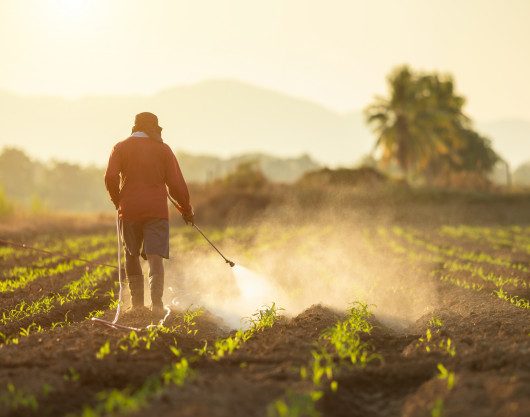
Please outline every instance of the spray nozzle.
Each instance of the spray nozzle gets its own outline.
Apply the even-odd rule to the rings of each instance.
[[[234,262],[227,259],[226,258],[226,263],[227,263],[231,266],[229,267],[234,267],[235,265],[235,263]]]

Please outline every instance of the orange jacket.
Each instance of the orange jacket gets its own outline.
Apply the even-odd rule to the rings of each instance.
[[[105,184],[111,199],[119,212],[120,218],[131,221],[139,221],[151,218],[168,218],[167,191],[178,204],[178,210],[182,213],[192,213],[190,202],[189,191],[176,158],[170,147],[161,140],[151,138],[141,132],[137,132],[130,137],[115,145],[110,156],[105,176]]]

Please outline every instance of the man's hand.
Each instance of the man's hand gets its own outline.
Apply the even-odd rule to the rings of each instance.
[[[182,212],[182,216],[186,224],[194,225],[194,213],[192,209],[191,211],[183,213]]]

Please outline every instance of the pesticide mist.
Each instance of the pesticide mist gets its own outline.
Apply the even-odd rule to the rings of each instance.
[[[168,265],[167,283],[172,289],[167,296],[182,309],[202,306],[225,321],[227,325],[233,328],[244,326],[241,318],[249,317],[261,307],[274,303],[285,310],[286,315],[295,315],[314,304],[320,304],[343,311],[353,301],[362,301],[371,305],[377,319],[397,329],[403,328],[434,308],[436,301],[435,292],[426,277],[426,272],[403,264],[389,264],[385,259],[385,252],[371,238],[376,232],[376,228],[347,224],[336,226],[320,226],[319,222],[285,226],[275,224],[271,221],[251,226],[252,244],[238,239],[238,232],[222,242],[223,250],[245,265],[236,264],[233,268],[228,268],[218,257],[199,245],[181,261],[178,257]],[[241,228],[240,235],[249,234],[247,229]]]
[[[212,313],[222,318],[227,325],[232,328],[246,327],[248,323],[245,319],[252,316],[259,308],[277,301],[278,295],[282,293],[281,289],[275,287],[270,279],[246,267],[236,264],[233,268],[228,268],[220,262],[217,257],[200,254],[193,262],[193,266],[184,269],[183,279],[179,286],[178,282],[168,288],[168,292],[173,306],[178,308],[203,307]]]
[[[246,303],[254,307],[257,305],[265,303],[269,303],[274,300],[277,294],[268,279],[245,267],[236,264],[232,269],[232,272],[237,286],[240,293],[240,298]]]

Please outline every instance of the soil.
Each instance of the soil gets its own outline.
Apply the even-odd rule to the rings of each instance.
[[[316,404],[323,416],[428,416],[437,398],[443,398],[445,416],[527,416],[530,409],[530,324],[527,312],[484,294],[476,294],[441,283],[438,289],[441,300],[439,310],[433,313],[443,320],[443,336],[452,338],[457,348],[457,354],[453,359],[436,352],[427,353],[416,345],[432,315],[425,316],[404,332],[395,332],[374,320],[375,327],[368,339],[373,347],[385,359],[369,364],[366,368],[344,367],[336,377],[339,387],[337,392],[326,391],[323,399]],[[181,388],[172,388],[137,415],[177,416],[266,416],[269,404],[289,391],[301,391],[309,387],[300,378],[298,369],[307,363],[322,331],[341,318],[342,314],[317,304],[294,318],[283,318],[276,324],[253,337],[232,355],[219,361],[203,360],[193,364],[194,377]],[[174,336],[157,338],[155,348],[132,355],[111,355],[103,360],[95,360],[95,354],[108,339],[112,346],[126,333],[83,321],[73,325],[22,338],[19,345],[2,346],[0,358],[0,379],[31,392],[38,392],[45,383],[53,387],[53,392],[45,398],[39,398],[38,416],[57,416],[80,411],[80,404],[90,404],[97,392],[112,388],[138,387],[150,375],[156,374],[173,359],[168,347]],[[227,330],[211,314],[197,318],[197,336],[177,335],[177,344],[184,354],[192,355],[194,349],[227,334]],[[437,378],[439,361],[456,373],[458,388],[450,391],[445,388],[445,382]],[[0,412],[2,416],[30,416],[27,409]],[[79,380],[74,382],[65,380],[71,367],[79,374]],[[122,323],[139,325],[138,320],[125,317]]]
[[[217,361],[196,355],[197,349],[231,333],[220,319],[207,312],[198,318],[191,332],[185,328],[182,311],[174,311],[165,324],[180,327],[173,333],[160,335],[149,348],[122,352],[117,346],[128,331],[115,330],[84,319],[91,310],[108,308],[109,299],[103,294],[114,285],[109,280],[102,283],[97,298],[58,306],[51,312],[1,326],[0,332],[11,336],[35,321],[47,331],[20,338],[19,344],[0,345],[0,416],[56,416],[81,413],[84,406],[94,405],[98,392],[113,389],[138,389],[151,375],[156,375],[176,359],[168,347],[176,344],[184,357],[197,358],[190,363],[194,375],[181,387],[171,387],[135,415],[144,416],[235,417],[267,416],[272,402],[286,397],[290,393],[308,392],[313,386],[300,378],[300,367],[307,364],[322,332],[346,314],[321,305],[311,306],[295,317],[281,317],[275,325],[256,334],[232,354]],[[431,416],[436,406],[443,410],[443,416],[470,416],[525,417],[530,415],[530,311],[518,308],[491,295],[490,291],[474,292],[450,285],[432,277],[439,301],[436,311],[426,314],[404,330],[399,332],[385,326],[374,317],[372,333],[363,337],[383,359],[370,362],[366,367],[341,366],[334,376],[339,386],[334,393],[327,384],[323,387],[324,395],[315,405],[322,416],[399,416],[410,417]],[[26,407],[6,407],[2,400],[7,382],[37,398],[39,407],[33,411]],[[443,324],[439,330],[433,330],[432,349],[428,352],[419,340],[425,333],[433,316],[439,318]],[[156,320],[147,312],[141,316],[125,313],[120,322],[127,325],[144,326]],[[42,281],[43,293],[58,292],[66,279],[73,279],[78,270],[55,281]],[[448,389],[447,381],[439,378],[438,363],[455,373],[455,388]],[[449,337],[456,348],[456,355],[452,357],[436,346]],[[95,356],[108,340],[113,352],[101,360]],[[72,324],[51,330],[51,323],[63,320],[67,311]],[[28,293],[21,291],[11,295],[14,301],[28,298]],[[106,311],[104,319],[112,319],[114,311]],[[13,306],[13,301],[1,300],[3,306]]]

